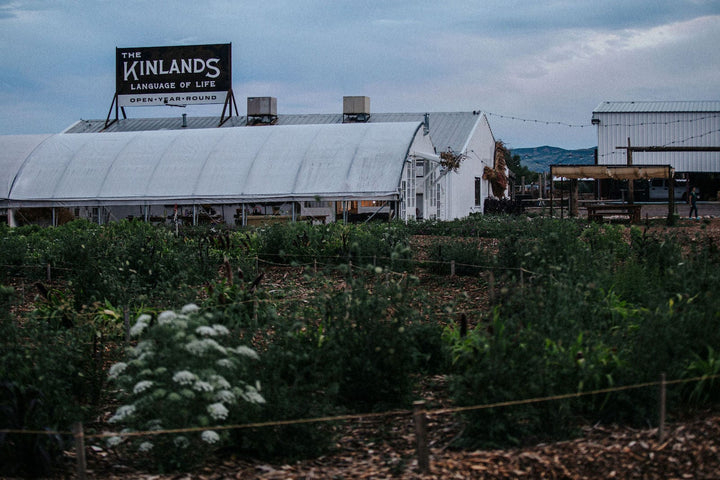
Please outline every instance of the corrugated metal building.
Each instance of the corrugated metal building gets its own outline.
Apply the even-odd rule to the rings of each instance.
[[[0,164],[4,189],[0,201],[11,209],[37,206],[69,208],[77,216],[96,219],[101,222],[133,216],[160,221],[176,214],[193,223],[203,214],[228,223],[246,223],[254,216],[272,214],[291,218],[310,217],[330,222],[350,213],[382,214],[407,220],[418,218],[453,219],[480,210],[491,189],[482,177],[484,166],[493,167],[495,141],[485,115],[479,112],[372,114],[358,120],[342,115],[276,115],[262,119],[235,115],[218,128],[218,117],[119,119],[108,126],[104,120],[80,121],[58,135],[0,137]],[[441,167],[438,153],[448,150],[463,154],[465,159],[457,171]]]
[[[602,102],[592,113],[592,123],[597,126],[598,138],[598,163],[602,165],[623,164],[627,161],[626,150],[617,147],[627,147],[629,138],[631,146],[676,147],[701,147],[720,146],[720,101],[628,101],[626,102]],[[676,172],[720,172],[720,152],[634,152],[633,163],[648,165],[672,165]]]

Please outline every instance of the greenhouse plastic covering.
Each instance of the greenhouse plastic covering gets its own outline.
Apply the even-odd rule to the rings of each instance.
[[[404,163],[420,122],[238,127],[229,128],[31,136],[0,136],[0,165],[2,169],[3,193],[11,206],[101,204],[153,204],[188,201],[195,203],[229,203],[260,200],[361,198],[366,199],[392,198],[397,196]]]

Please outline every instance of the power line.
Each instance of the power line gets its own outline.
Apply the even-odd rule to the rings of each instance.
[[[534,119],[525,118],[513,116],[499,114],[490,112],[483,112],[487,115],[510,120],[519,121],[526,123],[533,123],[549,125],[554,125],[563,126],[571,128],[579,128],[592,127],[592,124],[575,124],[563,122]]]

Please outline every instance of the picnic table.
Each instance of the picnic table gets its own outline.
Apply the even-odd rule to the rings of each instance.
[[[586,206],[588,213],[588,220],[601,221],[607,217],[614,216],[627,216],[631,223],[639,223],[641,219],[641,205],[635,204],[629,204],[625,203],[621,204],[599,203],[595,203],[591,204],[587,204]]]

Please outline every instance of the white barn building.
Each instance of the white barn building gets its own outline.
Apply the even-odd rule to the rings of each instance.
[[[335,115],[277,115],[275,111],[255,112],[248,98],[248,116],[232,116],[219,127],[218,117],[121,119],[109,123],[104,120],[80,121],[58,135],[0,136],[0,207],[7,209],[10,224],[17,209],[40,207],[69,210],[75,216],[103,222],[130,217],[163,222],[177,217],[192,223],[207,220],[244,225],[272,217],[289,220],[306,219],[327,222],[355,216],[411,219],[456,219],[482,210],[484,201],[491,193],[489,182],[482,179],[484,167],[493,167],[495,140],[486,117],[482,112],[420,113],[377,113],[348,111]],[[442,166],[439,154],[449,150],[464,159],[457,170]],[[360,103],[369,107],[368,97],[345,97],[366,100]]]
[[[627,149],[628,139],[632,147],[720,147],[720,101],[630,101],[618,102],[606,101],[597,106],[592,114],[592,123],[597,127],[598,145],[598,156],[597,163],[601,165],[612,165],[625,164],[627,160]],[[705,173],[720,172],[720,152],[652,151],[654,152],[633,152],[632,164],[653,165],[670,165],[679,173],[701,172]]]

